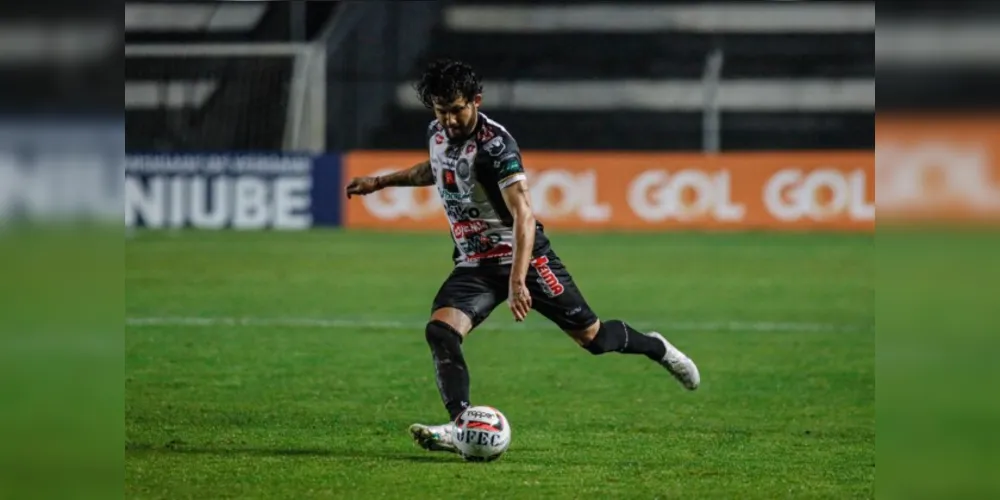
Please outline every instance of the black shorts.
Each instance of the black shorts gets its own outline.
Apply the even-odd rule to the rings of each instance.
[[[554,252],[550,251],[544,255],[533,260],[526,277],[526,284],[531,294],[532,308],[564,330],[576,331],[586,329],[598,319],[585,300],[568,271]],[[457,308],[472,318],[474,328],[483,322],[497,306],[505,303],[509,294],[509,279],[511,266],[456,267],[440,288],[433,302],[432,311],[445,307]]]

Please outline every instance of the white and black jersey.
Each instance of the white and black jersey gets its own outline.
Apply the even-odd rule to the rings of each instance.
[[[476,127],[468,138],[451,140],[436,119],[429,125],[427,133],[430,162],[438,192],[450,223],[455,247],[453,255],[457,267],[474,267],[488,265],[509,265],[513,260],[513,218],[502,196],[502,189],[526,179],[520,152],[515,140],[502,125],[479,113]],[[544,255],[550,248],[541,223],[537,222],[533,256]]]

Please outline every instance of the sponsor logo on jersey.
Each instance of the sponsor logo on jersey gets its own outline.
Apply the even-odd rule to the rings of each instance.
[[[468,202],[471,198],[471,193],[463,193],[457,182],[456,171],[449,169],[445,169],[441,171],[442,181],[438,191],[443,201],[460,202]]]
[[[539,275],[538,281],[546,295],[550,297],[554,297],[562,294],[565,290],[564,286],[559,280],[548,265],[549,259],[545,256],[541,256],[531,261],[532,266],[536,269]]]
[[[438,133],[439,134],[436,134],[434,139],[436,144],[440,145],[445,141],[444,137],[442,134]]]
[[[463,221],[452,224],[452,230],[453,234],[456,239],[464,239],[469,236],[481,233],[487,230],[489,226],[485,221],[479,220],[472,220],[468,221]]]
[[[464,254],[470,255],[481,254],[485,254],[493,251],[501,241],[500,235],[496,234],[486,234],[485,232],[473,235],[464,239],[460,245]]]
[[[468,206],[461,203],[465,200],[459,200],[447,199],[452,194],[446,195],[448,196],[443,195],[445,202],[445,210],[448,217],[454,221],[465,221],[479,219],[482,214],[481,210],[475,206]]]
[[[480,142],[485,142],[495,137],[495,133],[492,128],[488,124],[483,126],[477,135],[477,140]]]
[[[466,260],[469,261],[476,261],[486,259],[509,257],[513,255],[513,249],[511,245],[507,244],[500,244],[489,250],[484,252],[472,253],[468,254]]]
[[[452,161],[452,163],[463,156],[461,145],[449,144],[444,150],[445,157]]]
[[[500,168],[500,177],[506,177],[520,172],[523,170],[520,162],[517,158],[513,158],[506,161],[502,161],[498,162],[502,165]]]
[[[486,144],[484,146],[485,151],[492,156],[496,157],[503,153],[506,147],[502,136],[497,136]]]
[[[465,193],[451,192],[442,190],[438,192],[441,198],[441,199],[447,202],[467,202],[471,200],[471,193]]]

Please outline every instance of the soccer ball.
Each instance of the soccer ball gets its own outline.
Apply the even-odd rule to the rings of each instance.
[[[511,428],[505,416],[497,409],[486,406],[474,406],[464,410],[455,420],[454,443],[460,454],[466,461],[485,462],[493,461],[501,457],[509,447],[511,440]]]

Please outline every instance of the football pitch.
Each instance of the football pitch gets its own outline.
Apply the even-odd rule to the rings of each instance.
[[[445,420],[423,331],[434,294],[451,268],[450,235],[350,232],[140,232],[126,242],[125,498],[838,498],[872,498],[875,484],[875,386],[874,237],[861,235],[779,234],[551,234],[554,246],[598,315],[625,320],[641,329],[660,331],[699,364],[703,383],[696,392],[685,391],[664,369],[640,356],[590,355],[535,312],[519,325],[503,305],[463,345],[471,374],[473,403],[498,407],[512,423],[513,443],[504,458],[489,464],[463,463],[456,455],[424,452],[410,441],[406,427],[415,422],[438,424]]]

